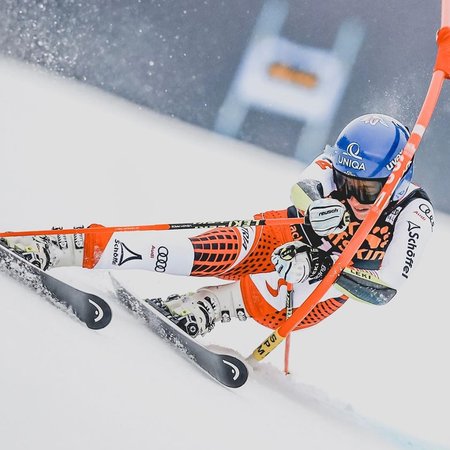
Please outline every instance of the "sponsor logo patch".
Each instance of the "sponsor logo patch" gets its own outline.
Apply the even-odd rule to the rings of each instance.
[[[361,122],[369,124],[373,126],[380,124],[388,128],[389,126],[384,120],[383,118],[377,115],[372,115],[361,120],[363,121]]]
[[[408,221],[408,241],[405,261],[404,266],[402,270],[402,275],[405,279],[409,277],[409,273],[412,268],[414,263],[414,259],[416,255],[415,250],[417,246],[417,242],[420,236],[418,232],[417,232],[421,227],[413,222]]]
[[[361,156],[359,156],[360,150],[359,144],[353,142],[348,145],[346,150],[343,154],[338,156],[338,163],[343,166],[351,168],[357,170],[365,170],[366,168]]]
[[[273,296],[271,297],[276,297],[279,295],[279,291],[281,287],[282,286],[286,286],[287,284],[286,280],[285,280],[281,278],[278,281],[276,289],[271,286],[267,281],[265,282],[267,290]]]
[[[115,239],[114,243],[112,264],[114,265],[121,266],[126,263],[133,260],[142,260],[142,255],[141,255],[130,250],[124,243],[117,239]]]
[[[242,245],[245,251],[246,250],[248,249],[249,240],[250,236],[249,232],[247,228],[243,228],[241,229],[242,237]]]
[[[155,267],[155,271],[161,273],[165,272],[167,266],[168,260],[169,251],[167,247],[163,246],[159,246],[161,247],[158,247],[156,260]]]
[[[400,207],[396,207],[386,218],[386,222],[387,222],[393,225],[395,222],[399,214],[402,210],[402,208]]]
[[[428,205],[424,203],[419,205],[419,211],[427,218],[428,218],[432,226],[433,228],[434,226],[434,218],[432,212],[432,211]],[[419,213],[415,212],[419,215],[420,217]]]

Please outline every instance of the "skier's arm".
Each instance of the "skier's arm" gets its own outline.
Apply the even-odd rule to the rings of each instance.
[[[346,268],[336,282],[336,287],[341,291],[353,299],[378,305],[386,304],[394,297],[401,286],[410,276],[412,271],[419,260],[431,235],[433,226],[432,221],[433,210],[431,204],[425,199],[416,199],[406,206],[399,216],[394,229],[394,235],[383,259],[381,268],[377,270],[366,270],[354,268]]]

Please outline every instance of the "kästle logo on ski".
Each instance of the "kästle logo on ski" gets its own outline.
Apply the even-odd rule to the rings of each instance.
[[[113,255],[112,264],[120,266],[132,260],[142,260],[142,256],[132,251],[122,242],[117,239],[115,239],[113,251]]]

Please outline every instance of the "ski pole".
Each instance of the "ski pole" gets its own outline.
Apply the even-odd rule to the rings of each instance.
[[[293,305],[294,289],[292,283],[287,283],[286,304],[286,321],[292,315],[293,309]],[[289,373],[289,359],[291,339],[291,332],[286,337],[285,345],[284,366],[284,371],[287,376]]]
[[[299,307],[293,312],[292,316],[288,319],[259,345],[247,359],[261,361],[282,342],[286,339],[289,334],[312,310],[319,302],[339,276],[342,271],[351,261],[354,255],[362,244],[378,219],[381,213],[388,203],[400,180],[406,172],[427,128],[439,98],[445,78],[450,78],[450,0],[442,0],[442,24],[437,36],[438,50],[434,69],[428,90],[415,125],[400,158],[389,177],[374,204],[348,244],[330,270],[316,288]]]
[[[53,235],[90,234],[101,232],[112,232],[154,231],[173,230],[210,228],[225,227],[242,227],[267,226],[281,226],[297,224],[304,224],[304,218],[274,218],[272,219],[266,219],[234,220],[207,222],[172,223],[162,224],[141,225],[133,226],[116,226],[106,227],[98,225],[94,225],[87,228],[53,229],[18,231],[14,231],[0,232],[0,237],[36,236],[37,235]]]

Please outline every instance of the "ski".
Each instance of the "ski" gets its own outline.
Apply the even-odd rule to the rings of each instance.
[[[141,300],[136,297],[125,288],[110,274],[115,291],[119,302],[147,325],[151,330],[170,343],[178,350],[187,356],[191,361],[221,384],[231,388],[239,388],[247,381],[248,375],[248,370],[244,362],[233,356],[214,352],[201,344],[188,335],[173,322],[169,318],[163,309],[159,308],[156,302],[149,299]]]
[[[89,328],[97,330],[105,327],[110,323],[112,316],[111,308],[106,301],[95,295],[79,290],[68,284],[56,278],[40,269],[9,249],[0,242],[0,270],[36,291],[43,297],[47,299],[52,303],[63,308],[68,312],[72,312],[75,316]]]

